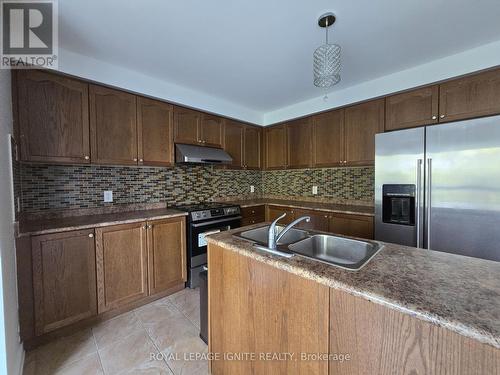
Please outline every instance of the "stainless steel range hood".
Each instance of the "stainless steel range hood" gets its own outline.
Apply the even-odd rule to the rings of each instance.
[[[233,161],[230,155],[222,149],[210,147],[203,147],[194,145],[182,144],[176,144],[176,148],[175,152],[176,156],[176,163],[192,163],[215,164],[229,164]]]

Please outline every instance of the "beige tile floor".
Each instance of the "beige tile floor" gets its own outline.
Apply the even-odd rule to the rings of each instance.
[[[122,374],[166,374],[185,375],[192,374],[199,375],[208,374],[208,363],[204,360],[193,360],[184,353],[207,353],[207,346],[199,337],[199,290],[185,289],[177,293],[116,317],[91,328],[53,342],[26,353],[24,375],[80,375],[103,374],[107,375]],[[151,354],[156,354],[158,359],[151,359]]]

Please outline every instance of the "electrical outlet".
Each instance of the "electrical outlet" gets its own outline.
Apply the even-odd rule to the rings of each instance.
[[[104,202],[113,202],[113,192],[111,191],[104,191]]]
[[[255,192],[255,188],[254,185],[250,185],[250,192],[253,193]]]
[[[317,195],[318,193],[318,186],[314,185],[313,187],[312,185],[312,193],[313,195]]]

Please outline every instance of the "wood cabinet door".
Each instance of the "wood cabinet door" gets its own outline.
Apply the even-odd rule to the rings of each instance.
[[[463,78],[453,80],[440,85],[440,122],[457,120],[496,114],[500,114],[500,68],[495,70],[486,72]]]
[[[295,219],[304,216],[309,216],[310,218],[309,222],[304,221],[300,222],[297,226],[298,228],[314,230],[328,232],[329,228],[329,216],[327,213],[318,211],[309,210],[295,209],[294,212]]]
[[[333,214],[330,216],[329,227],[329,231],[333,233],[338,234],[349,236],[369,239],[373,239],[374,235],[373,228],[373,217],[369,216],[362,215],[340,214]]]
[[[194,144],[198,145],[201,144],[200,124],[201,120],[201,113],[196,111],[185,108],[179,107],[174,107],[174,142],[177,143],[190,144]]]
[[[224,119],[216,116],[204,114],[202,116],[200,127],[201,137],[201,141],[202,145],[206,146],[217,147],[222,148],[222,138],[224,122]]]
[[[232,120],[225,121],[224,132],[224,148],[227,153],[231,156],[233,160],[230,167],[235,168],[243,168],[244,164],[243,159],[243,152],[244,130],[244,125]]]
[[[345,109],[344,129],[345,139],[345,162],[350,165],[370,165],[374,164],[375,154],[375,135],[384,131],[384,99],[379,99],[353,106]]]
[[[147,283],[147,248],[146,223],[135,223],[105,227],[96,229],[96,247],[97,279],[98,311],[101,313],[124,305],[147,296],[148,292]]]
[[[209,352],[222,354],[219,360],[210,361],[211,374],[217,375],[224,374],[238,375],[257,374],[295,374],[324,375],[328,374],[328,360],[300,360],[301,353],[328,353],[329,309],[329,288],[319,283],[273,267],[237,253],[209,244],[208,258],[209,276],[209,317],[210,327]],[[263,360],[261,353],[293,353],[294,360]],[[255,360],[231,360],[222,353],[255,353]]]
[[[261,146],[262,130],[258,128],[251,126],[245,126],[244,131],[244,165],[246,169],[252,169],[256,170],[261,169],[261,161],[262,151]]]
[[[330,295],[330,327],[329,353],[349,353],[350,357],[349,361],[329,360],[329,375],[373,375],[394,374],[473,375],[498,374],[500,370],[500,356],[497,348],[474,339],[456,333],[448,329],[364,298],[355,296],[346,292],[331,288]]]
[[[155,166],[172,165],[174,161],[173,136],[173,106],[166,103],[142,97],[137,97],[137,121],[138,149],[139,165],[151,165]]]
[[[264,129],[265,139],[265,165],[266,169],[279,169],[286,168],[287,164],[287,154],[286,129],[285,125],[281,125]]]
[[[312,134],[310,118],[306,118],[297,120],[287,123],[286,128],[287,132],[286,136],[287,146],[288,167],[295,168],[306,168],[311,166],[312,162]]]
[[[96,267],[95,246],[93,230],[83,230],[37,236],[32,237],[32,255],[35,332],[37,336],[76,322],[97,314],[96,289]]]
[[[312,164],[316,167],[336,166],[341,165],[344,159],[344,110],[340,109],[313,116],[312,120],[313,158]]]
[[[18,70],[17,75],[17,84],[19,120],[21,148],[21,158],[25,161],[71,163],[90,163],[90,155],[88,97],[88,84],[72,79],[35,70]]]
[[[385,111],[385,131],[409,128],[426,125],[434,124],[438,122],[439,87],[434,85],[387,97]]]
[[[136,96],[122,91],[107,88],[95,85],[90,85],[89,93],[90,109],[90,122],[92,153],[91,157],[92,163],[101,164],[131,165],[138,164],[137,138]]]
[[[149,294],[152,295],[166,290],[181,283],[186,282],[187,269],[186,260],[186,245],[185,240],[186,236],[185,227],[185,218],[183,217],[148,222],[148,258]]]
[[[283,214],[284,213],[286,213],[286,216],[282,219],[280,220],[278,224],[285,225],[286,225],[292,222],[295,218],[294,213],[294,209],[282,206],[275,206],[271,205],[267,207],[266,212],[266,221],[273,221]]]

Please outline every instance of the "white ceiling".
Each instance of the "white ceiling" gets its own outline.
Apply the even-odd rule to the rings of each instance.
[[[342,82],[334,88],[332,95],[353,86],[500,40],[500,0],[494,0],[343,0],[253,0],[150,0],[146,1],[130,0],[65,0],[59,2],[59,34],[61,50],[91,58],[105,65],[143,74],[154,80],[213,99],[209,110],[234,117],[250,120],[252,116],[238,115],[239,110],[254,114],[253,122],[260,122],[257,117],[324,95],[312,83],[312,53],[324,40],[324,31],[317,26],[317,17],[325,11],[333,11],[337,16],[337,22],[331,31],[330,40],[341,45],[343,49]],[[64,70],[84,74],[84,61],[80,60],[82,66],[78,68],[78,58],[64,64],[62,53],[60,63]],[[183,95],[179,103],[202,108],[203,100],[189,101],[189,95]],[[216,109],[217,100],[233,106],[232,110]],[[175,100],[176,92],[169,92],[158,96]]]

